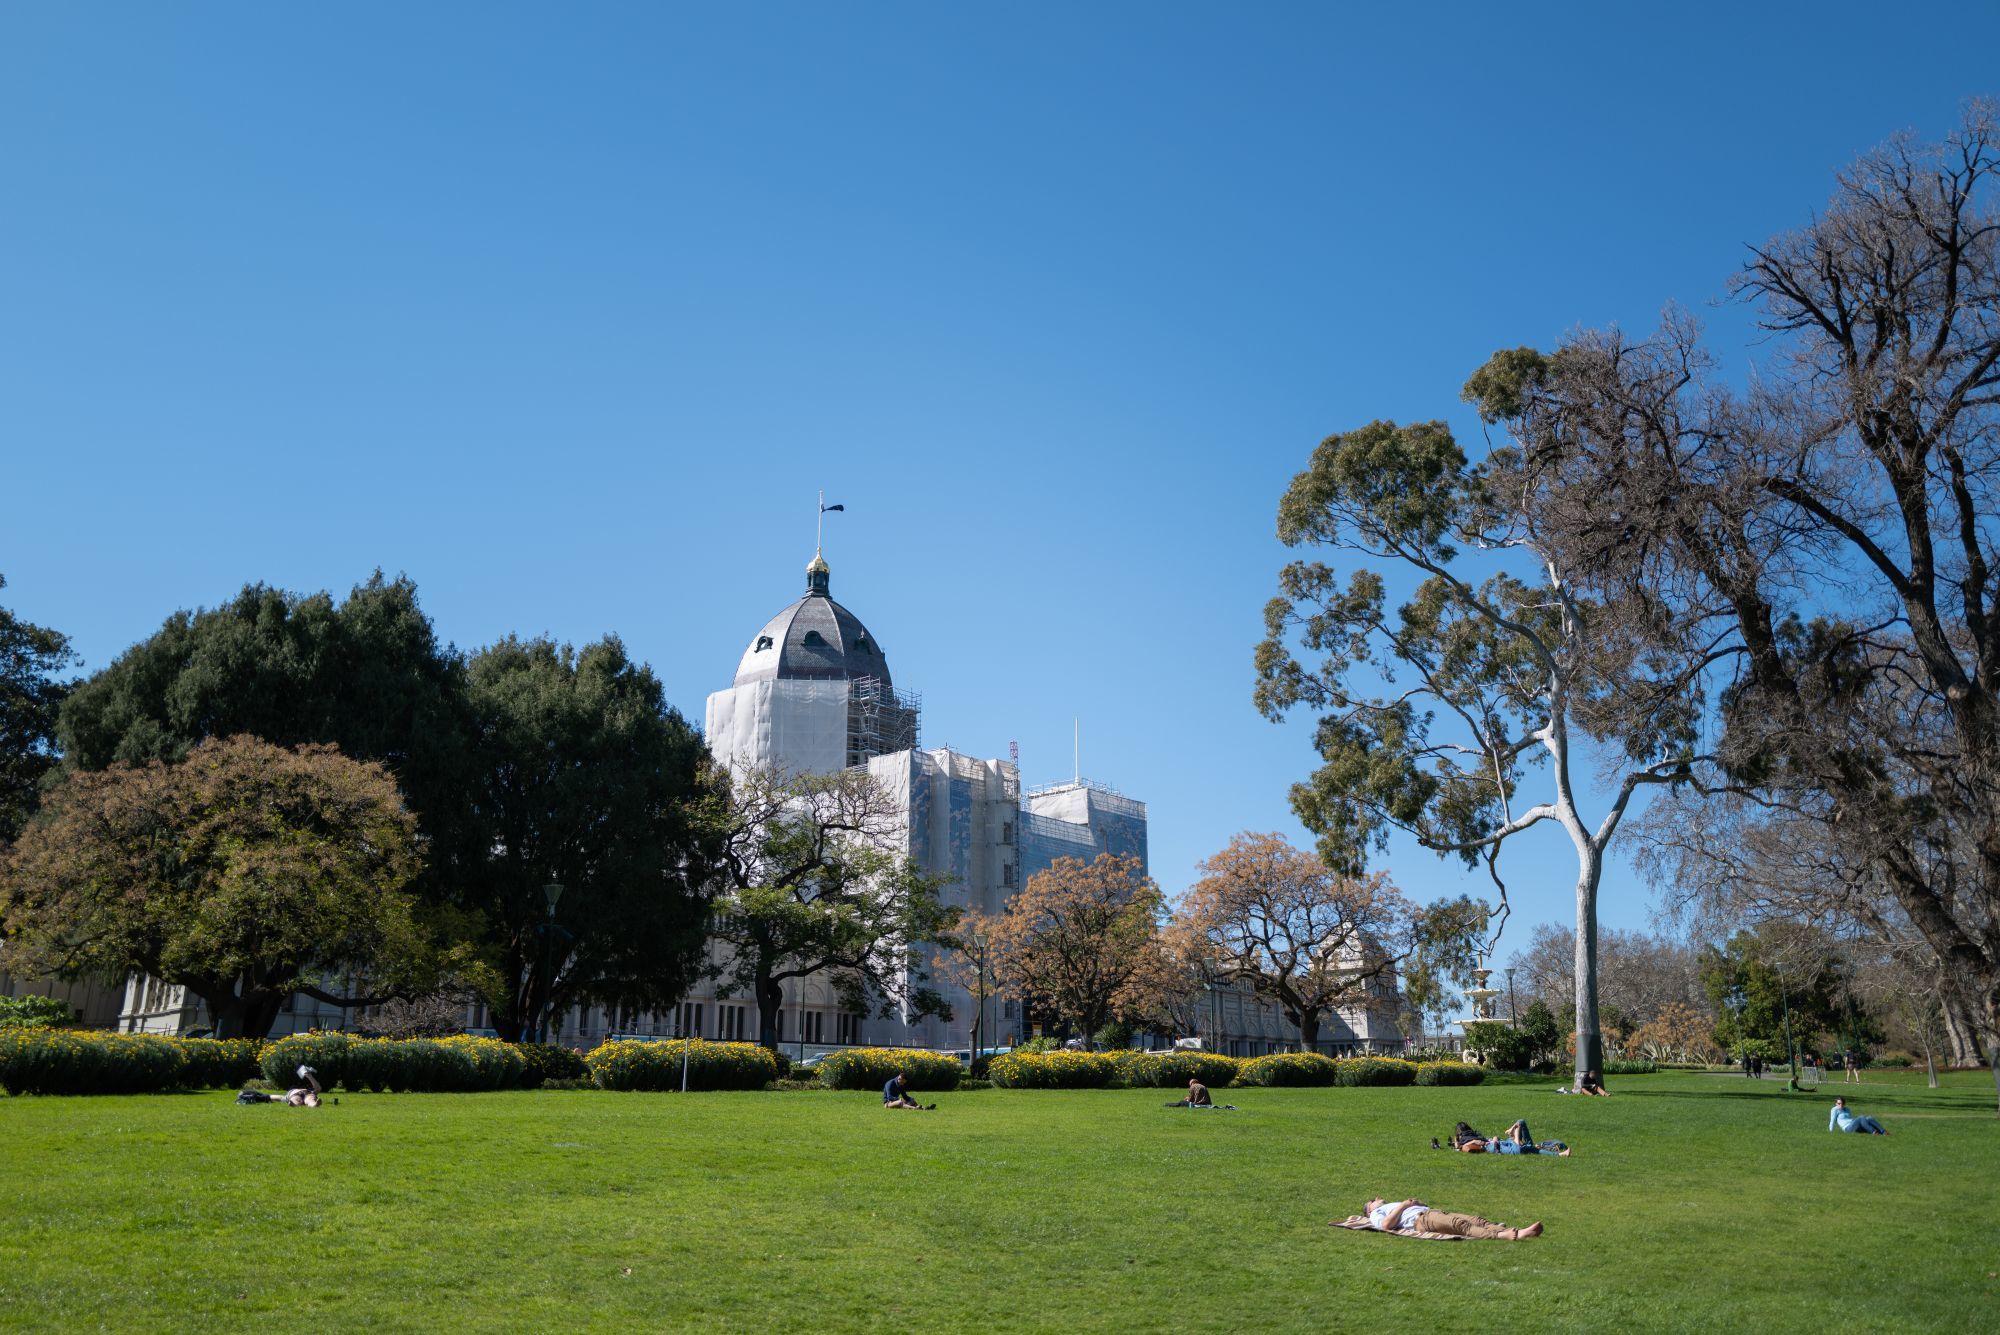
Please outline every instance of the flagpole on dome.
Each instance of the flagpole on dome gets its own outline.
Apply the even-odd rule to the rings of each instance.
[[[824,500],[824,493],[823,489],[818,492],[818,514],[816,520],[816,557],[823,555],[823,527],[824,515],[829,512],[844,512],[844,504],[827,505]]]

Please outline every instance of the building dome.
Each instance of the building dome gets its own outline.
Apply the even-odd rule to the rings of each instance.
[[[877,679],[885,689],[893,686],[885,656],[879,644],[857,617],[830,597],[830,569],[818,553],[807,568],[808,584],[806,595],[777,614],[754,637],[742,657],[733,684],[738,686],[765,680],[840,680]]]

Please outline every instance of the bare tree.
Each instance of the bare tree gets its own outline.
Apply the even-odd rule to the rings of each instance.
[[[1753,249],[1733,288],[1758,307],[1778,349],[1746,393],[1719,384],[1692,320],[1673,315],[1653,338],[1633,342],[1614,331],[1578,334],[1549,357],[1516,352],[1490,376],[1483,409],[1507,423],[1520,451],[1524,502],[1575,578],[1597,595],[1648,606],[1663,642],[1719,654],[1735,677],[1718,713],[1720,767],[1703,780],[1839,829],[1865,889],[1890,900],[1970,1000],[2000,1069],[2000,737],[2000,507],[2000,107],[1971,102],[1961,128],[1937,145],[1899,137],[1840,174],[1832,201],[1809,225]]]
[[[1363,998],[1376,981],[1390,975],[1410,936],[1411,908],[1383,875],[1355,878],[1337,876],[1320,860],[1295,848],[1280,835],[1238,833],[1226,848],[1197,865],[1204,875],[1190,889],[1177,918],[1207,945],[1222,980],[1247,983],[1256,994],[1275,1003],[1296,1028],[1302,1050],[1315,1050],[1323,1017],[1330,1011]]]

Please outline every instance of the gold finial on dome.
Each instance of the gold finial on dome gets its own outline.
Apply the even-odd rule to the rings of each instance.
[[[814,558],[807,567],[808,583],[808,596],[829,596],[830,578],[830,569],[820,552],[816,551]]]

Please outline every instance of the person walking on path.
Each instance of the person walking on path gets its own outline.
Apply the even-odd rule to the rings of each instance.
[[[1844,1083],[1861,1083],[1858,1065],[1854,1052],[1850,1049],[1845,1049],[1843,1053]]]
[[[1473,1215],[1437,1210],[1418,1200],[1412,1199],[1389,1203],[1379,1196],[1366,1201],[1365,1212],[1372,1227],[1382,1232],[1442,1234],[1472,1239],[1521,1240],[1538,1236],[1543,1232],[1543,1224],[1538,1221],[1525,1227],[1513,1228]]]

